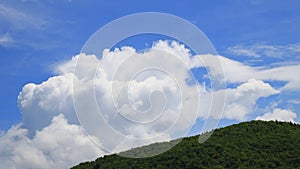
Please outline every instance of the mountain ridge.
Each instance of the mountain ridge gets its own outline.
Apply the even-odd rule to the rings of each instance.
[[[72,169],[91,169],[114,168],[219,168],[217,169],[227,168],[300,168],[300,125],[291,122],[265,121],[251,121],[232,125],[214,130],[210,138],[205,143],[199,143],[199,139],[204,136],[204,134],[183,138],[180,142],[167,152],[152,157],[144,158],[133,158],[123,157],[117,154],[107,155],[90,162],[85,162],[73,167]],[[137,154],[140,156],[150,151],[156,151],[168,144],[172,144],[172,142],[155,143],[147,146],[136,148],[120,153],[122,155],[131,156]]]

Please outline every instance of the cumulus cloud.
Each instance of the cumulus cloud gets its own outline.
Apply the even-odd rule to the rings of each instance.
[[[273,88],[268,84],[262,81],[254,79],[249,79],[248,81],[242,84],[236,88],[234,89],[225,89],[227,94],[225,105],[224,113],[223,117],[229,119],[233,119],[241,121],[247,119],[247,115],[253,111],[255,105],[257,100],[262,97],[267,97],[271,95],[277,94],[280,92],[279,91]]]
[[[149,51],[140,54],[130,47],[125,47],[111,51],[105,50],[101,59],[91,55],[79,54],[68,61],[57,66],[55,70],[58,75],[50,78],[41,84],[35,84],[31,83],[24,86],[18,97],[18,102],[23,118],[22,123],[1,136],[1,141],[10,140],[11,150],[5,151],[3,146],[1,152],[15,151],[14,146],[20,143],[32,153],[32,157],[38,157],[43,159],[31,158],[41,163],[35,163],[29,160],[19,151],[14,154],[3,154],[6,166],[20,168],[21,165],[36,168],[49,168],[59,166],[55,168],[65,168],[82,161],[81,157],[85,156],[85,160],[95,158],[94,148],[97,148],[96,144],[89,140],[87,135],[78,132],[82,129],[77,119],[74,104],[78,106],[83,105],[84,116],[90,118],[89,114],[94,112],[98,113],[99,109],[92,104],[95,98],[90,96],[95,94],[97,104],[101,106],[104,119],[92,118],[96,120],[96,127],[91,123],[96,132],[89,135],[96,139],[101,138],[97,143],[111,152],[117,152],[138,146],[160,141],[164,141],[183,136],[192,125],[197,116],[197,103],[195,90],[199,88],[206,89],[201,86],[187,85],[186,81],[189,76],[187,62],[190,56],[189,51],[179,44],[160,41]],[[137,75],[132,79],[121,79],[131,75],[135,70],[146,67],[150,64],[158,66],[162,69],[148,70]],[[78,151],[79,143],[86,144],[86,152],[91,151],[90,155],[85,154],[79,155],[70,151]],[[69,147],[64,145],[70,140],[69,135],[64,135],[65,131],[79,139]],[[106,123],[119,132],[123,137],[114,136],[111,131],[107,129]],[[19,141],[13,139],[9,133],[22,137]],[[129,62],[121,69],[125,59],[130,57]],[[110,86],[114,82],[114,91],[112,94]],[[184,59],[178,59],[181,54],[185,54]],[[140,124],[131,122],[136,120],[143,122]],[[8,160],[21,156],[20,160]],[[116,77],[119,71],[123,76]],[[175,55],[176,59],[169,59]],[[181,99],[185,99],[184,104]],[[170,76],[169,72],[174,73]],[[131,138],[139,138],[134,140]]]
[[[203,55],[192,56],[190,51],[182,45],[175,42],[157,41],[148,51],[138,52],[133,47],[124,47],[112,50],[105,49],[101,58],[93,55],[79,54],[75,56],[70,60],[56,66],[55,71],[57,75],[40,84],[31,83],[24,86],[18,97],[18,102],[23,118],[22,123],[6,132],[0,136],[0,152],[1,156],[0,163],[9,168],[48,168],[66,168],[79,162],[92,159],[109,152],[117,152],[154,142],[163,141],[185,136],[197,118],[205,119],[210,118],[218,119],[223,118],[239,120],[247,120],[249,115],[254,109],[257,99],[280,93],[263,80],[274,79],[288,81],[287,87],[294,88],[298,79],[293,76],[283,74],[297,70],[293,66],[264,69],[247,66],[239,62],[221,56]],[[204,84],[199,84],[194,82],[189,70],[198,67],[203,67],[207,68],[211,78],[217,80],[225,73],[229,83],[238,83],[238,87],[226,88],[210,88]],[[220,66],[217,62],[221,62],[224,72]],[[278,76],[271,76],[275,71]],[[227,100],[223,98],[227,92]],[[99,146],[103,147],[103,151],[99,150]],[[83,128],[89,136],[83,133]],[[223,105],[224,113],[222,117]]]
[[[270,120],[274,121],[276,120],[281,121],[292,122],[296,122],[294,121],[297,116],[298,115],[294,112],[293,111],[279,108],[277,108],[272,111],[274,112],[269,112],[261,116],[259,116],[255,119],[257,120],[272,121]]]
[[[24,86],[18,97],[18,104],[21,110],[23,119],[22,126],[23,127],[28,129],[30,135],[33,135],[36,130],[39,130],[51,124],[51,121],[53,117],[59,114],[63,114],[67,118],[70,123],[77,123],[76,115],[74,111],[72,99],[72,90],[73,74],[66,74],[62,75],[49,78],[48,80],[40,84],[36,84],[30,83]]]
[[[88,64],[88,56],[82,54],[77,56],[77,63],[74,84],[74,104],[79,118],[90,134],[102,138],[106,138],[101,141],[106,149],[112,150],[125,140],[131,142],[130,139],[144,140],[137,145],[135,141],[130,147],[142,145],[150,142],[184,136],[188,131],[197,117],[198,101],[197,90],[202,86],[192,85],[188,85],[186,82],[189,77],[188,66],[181,56],[187,60],[189,59],[189,54],[186,50],[185,56],[181,55],[183,51],[178,49],[185,48],[176,43],[169,44],[168,42],[159,41],[152,48],[147,51],[140,53],[129,47],[125,47],[111,51],[104,50],[103,57],[97,60],[92,62],[97,64]],[[69,70],[62,70],[62,68],[57,69],[67,72]],[[102,130],[95,129],[96,126]],[[68,66],[71,70],[73,66]],[[127,139],[123,136],[130,137]]]
[[[94,159],[103,154],[103,151],[97,146],[84,134],[81,126],[68,124],[63,115],[58,115],[53,118],[52,123],[36,133],[36,134],[32,139],[28,135],[28,129],[22,128],[18,125],[13,127],[10,129],[0,137],[0,157],[1,167],[6,168],[22,168],[26,169],[35,168],[67,168],[76,164],[81,161]]]
[[[257,100],[260,98],[264,98],[280,93],[280,91],[274,89],[271,85],[260,80],[254,79],[249,79],[249,80],[241,84],[234,88],[230,88],[222,89],[216,91],[204,92],[201,93],[200,111],[199,112],[198,117],[204,119],[210,117],[217,119],[223,118],[233,120],[243,121],[249,119],[249,115],[253,112],[257,104]],[[205,109],[206,111],[210,105],[211,97],[214,97],[215,104],[210,108],[210,114],[205,113]],[[223,113],[220,113],[219,109],[215,109],[215,106],[219,106],[221,107],[224,105]],[[226,100],[221,99],[224,93],[226,93]]]

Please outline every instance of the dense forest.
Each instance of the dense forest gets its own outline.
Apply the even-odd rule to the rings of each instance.
[[[170,150],[166,152],[156,156],[145,158],[127,158],[115,154],[102,157],[94,161],[82,163],[72,168],[73,169],[120,169],[155,168],[159,169],[166,168],[170,168],[174,169],[181,168],[191,169],[204,168],[215,169],[232,168],[237,169],[249,168],[253,169],[270,168],[279,168],[283,169],[300,168],[300,125],[283,122],[276,122],[252,121],[233,125],[220,129],[216,129],[208,140],[200,145],[199,141],[199,135],[185,138]],[[141,154],[150,151],[155,151],[163,146],[171,143],[158,143],[138,148],[123,152],[124,154],[137,153]]]

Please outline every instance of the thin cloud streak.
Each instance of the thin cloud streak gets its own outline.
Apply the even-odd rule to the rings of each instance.
[[[300,57],[300,43],[289,44],[283,45],[273,45],[265,43],[253,43],[255,44],[247,45],[238,45],[232,46],[227,48],[227,53],[238,56],[250,57],[257,58],[266,57],[282,59],[292,58],[295,59],[295,58],[299,59]]]

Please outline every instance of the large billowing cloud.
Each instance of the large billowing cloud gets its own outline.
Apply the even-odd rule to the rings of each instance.
[[[27,84],[20,93],[18,101],[23,117],[22,123],[3,133],[0,138],[0,159],[1,165],[7,168],[67,168],[81,161],[90,160],[107,153],[101,150],[89,137],[100,146],[106,148],[111,152],[115,152],[154,142],[167,140],[183,136],[189,129],[197,118],[205,119],[209,117],[217,119],[222,118],[240,120],[247,120],[254,108],[258,99],[280,93],[263,80],[270,79],[288,81],[288,85],[284,87],[295,89],[296,77],[283,75],[295,69],[291,66],[268,69],[254,68],[221,56],[204,55],[200,56],[191,56],[190,51],[183,46],[175,42],[159,41],[149,50],[142,52],[137,52],[134,48],[125,47],[111,51],[104,49],[102,59],[92,55],[78,54],[69,61],[59,64],[55,69],[57,75],[40,84]],[[230,83],[240,83],[236,87],[228,88],[212,89],[204,84],[193,83],[187,70],[196,67],[207,67],[212,79],[217,79],[223,72],[216,64],[216,59],[221,60],[226,76]],[[144,68],[150,65],[160,66],[164,69],[152,69],[139,72],[135,72],[140,68]],[[112,139],[113,135],[111,128],[118,131],[119,135],[125,136]],[[81,126],[84,117],[92,119],[91,123]],[[83,128],[89,128],[90,137],[84,133]],[[266,76],[276,71],[278,76]],[[223,93],[227,93],[227,99],[223,100]],[[225,103],[223,118],[221,109]],[[130,138],[139,138],[131,142]],[[101,112],[103,119],[98,119]],[[212,107],[210,107],[212,99],[214,99]],[[76,115],[77,110],[79,122]]]

